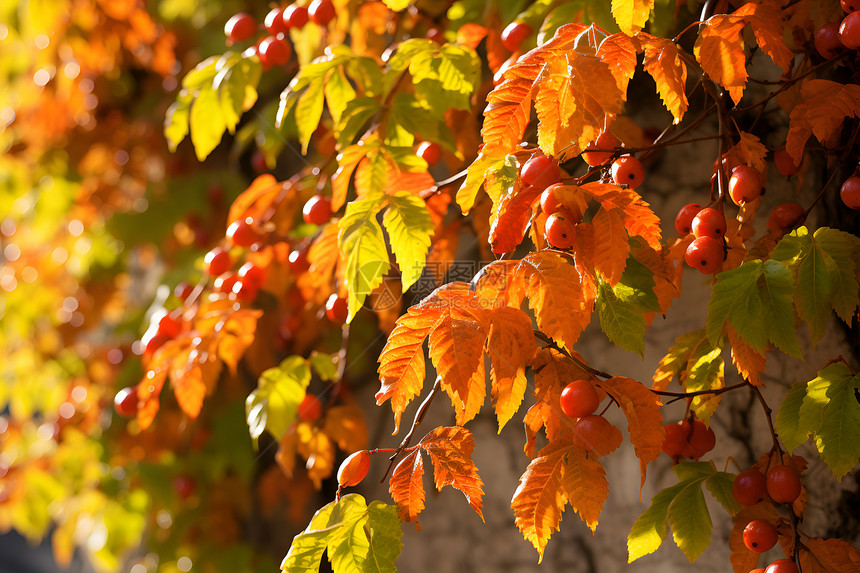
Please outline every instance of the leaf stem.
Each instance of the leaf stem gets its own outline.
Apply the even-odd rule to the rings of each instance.
[[[610,374],[593,368],[581,360],[575,357],[565,349],[557,344],[557,343],[544,333],[538,330],[534,330],[535,337],[546,343],[548,347],[555,349],[566,357],[578,367],[593,377],[598,377],[606,379],[614,377]]]
[[[691,392],[673,392],[650,389],[652,393],[662,396],[672,397],[675,398],[667,403],[671,403],[679,399],[690,398],[702,395],[718,395],[750,385],[749,381],[743,381],[743,382],[735,384],[731,386],[715,389],[702,390]]]

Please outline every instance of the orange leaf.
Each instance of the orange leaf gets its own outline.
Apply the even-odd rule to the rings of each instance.
[[[460,399],[459,394],[455,393],[451,384],[441,380],[441,388],[451,399],[455,415],[455,423],[461,426],[474,418],[480,411],[485,401],[486,395],[486,369],[483,354],[477,364],[477,367],[469,381],[470,391],[465,400]]]
[[[232,374],[236,374],[238,363],[242,356],[255,339],[254,334],[256,330],[257,321],[263,314],[263,310],[240,309],[225,316],[216,333],[217,349],[217,355],[229,368]]]
[[[629,250],[628,236],[621,213],[616,209],[610,210],[600,209],[592,220],[595,235],[601,239],[594,244],[594,266],[611,286],[615,286],[620,279],[626,266]]]
[[[729,325],[728,328],[728,337],[731,348],[731,352],[732,360],[741,375],[754,385],[759,386],[763,385],[759,373],[765,370],[766,357],[750,347],[744,339],[738,335],[735,329]]]
[[[604,432],[602,432],[595,436],[590,436],[586,444],[590,455],[595,459],[611,454],[620,447],[623,441],[623,436],[621,430],[610,423]],[[585,438],[579,433],[580,445]],[[576,427],[573,432],[577,432]]]
[[[529,307],[535,311],[538,328],[568,349],[572,348],[581,333],[590,322],[596,296],[596,290],[593,277],[581,273],[568,257],[552,251],[534,252],[522,259],[518,270],[523,279],[523,288],[529,299]]]
[[[620,406],[628,421],[628,433],[636,454],[640,461],[641,478],[640,491],[645,482],[647,464],[657,459],[661,453],[665,432],[662,426],[663,420],[660,399],[642,384],[632,379],[619,376],[615,376],[606,380],[599,381],[596,385],[606,391]]]
[[[740,141],[729,149],[725,154],[729,164],[743,164],[748,165],[758,170],[762,174],[764,182],[766,172],[767,162],[766,163],[767,149],[755,135],[744,132],[740,132]]]
[[[730,561],[735,573],[747,573],[757,565],[760,554],[752,551],[747,548],[743,540],[743,530],[750,521],[758,519],[766,520],[772,524],[776,524],[779,516],[773,504],[768,502],[763,502],[752,506],[746,507],[733,516],[733,528],[729,538],[730,556]]]
[[[860,85],[852,84],[842,84],[828,80],[814,79],[805,83],[801,90],[803,101],[790,112],[789,129],[786,142],[786,149],[796,163],[800,163],[807,139],[813,134],[821,142],[827,141],[841,126],[845,117],[860,117]]]
[[[367,429],[362,409],[355,404],[347,404],[335,406],[327,410],[325,417],[324,432],[337,443],[339,448],[347,453],[351,453],[366,448],[368,440]]]
[[[600,43],[596,54],[604,63],[608,64],[615,78],[617,86],[623,97],[627,92],[628,83],[635,73],[637,58],[637,48],[629,35],[622,33],[617,33],[604,38]]]
[[[805,547],[808,551],[801,548],[800,553],[800,563],[803,573],[854,573],[860,570],[860,551],[845,540],[839,539],[808,538],[804,543]]]
[[[415,522],[419,513],[425,508],[425,494],[423,484],[423,462],[420,450],[416,448],[400,461],[395,468],[389,481],[389,490],[393,500],[397,505],[401,520],[408,522]]]
[[[333,292],[333,276],[340,258],[340,251],[338,247],[338,226],[333,224],[323,226],[320,232],[314,240],[308,250],[309,269],[298,277],[297,283],[304,299],[318,305],[322,305]]]
[[[357,144],[351,145],[342,151],[337,157],[338,168],[332,176],[331,180],[332,184],[332,192],[331,207],[333,212],[338,211],[345,203],[348,192],[350,180],[353,173],[361,160],[365,158],[370,148],[363,140]]]
[[[609,486],[603,466],[582,448],[575,447],[568,450],[562,481],[562,485],[567,495],[572,508],[579,514],[581,518],[592,531],[596,530],[600,513],[609,491]],[[618,432],[619,445],[621,440],[620,431]]]
[[[444,289],[451,289],[453,285],[445,285],[432,293],[418,304],[412,307],[398,321],[379,357],[379,367],[380,389],[375,395],[378,406],[390,398],[395,420],[395,435],[399,430],[400,417],[413,398],[418,395],[423,387],[425,372],[425,363],[423,347],[424,341],[443,317],[444,301],[440,300],[438,293]]]
[[[568,500],[568,495],[563,484],[565,457],[568,452],[577,447],[568,441],[551,442],[539,452],[538,457],[532,460],[520,478],[518,487],[513,496],[511,507],[514,511],[515,521],[524,538],[536,548],[542,561],[545,547],[552,533],[558,530],[564,508]]]
[[[429,456],[434,467],[434,482],[437,490],[441,490],[445,485],[450,485],[464,494],[470,505],[483,520],[482,507],[483,483],[479,476],[475,465],[471,458],[474,444],[470,430],[460,427],[439,427],[428,433],[418,444]]]
[[[483,267],[473,280],[477,297],[482,308],[498,308],[502,306],[508,306],[519,308],[524,297],[517,272],[519,261],[507,259],[493,262]]]
[[[534,92],[533,83],[543,68],[542,64],[519,61],[507,69],[504,75],[506,79],[487,95],[487,105],[483,114],[485,119],[481,131],[484,147],[481,152],[485,156],[504,156],[520,142],[531,117],[531,105]]]
[[[794,55],[783,40],[783,13],[784,8],[780,5],[775,6],[764,2],[760,3],[748,2],[740,7],[734,14],[744,16],[751,26],[759,48],[770,57],[785,73],[790,71]]]
[[[229,209],[227,224],[250,217],[257,221],[272,221],[276,223],[276,233],[286,236],[292,228],[297,214],[303,202],[302,195],[297,187],[290,181],[279,182],[272,176],[267,173],[256,178],[247,189],[234,200]]]
[[[524,397],[526,386],[525,366],[531,361],[537,351],[531,320],[520,308],[503,307],[492,312],[492,321],[487,342],[487,351],[492,364],[491,376],[492,390],[499,427],[499,432],[517,411]]]
[[[334,470],[334,462],[335,454],[334,445],[329,436],[311,422],[301,420],[296,427],[296,432],[298,439],[298,443],[296,447],[297,452],[306,462],[305,466],[309,477],[318,491],[322,487],[322,480],[331,476]]]
[[[450,395],[458,410],[477,414],[476,403],[479,396],[481,404],[486,393],[483,365],[484,355],[483,348],[489,328],[489,315],[487,311],[479,308],[477,298],[474,293],[468,290],[460,290],[456,296],[451,296],[440,320],[433,329],[429,338],[429,355],[441,378],[443,389]],[[464,421],[472,418],[468,415]]]
[[[743,17],[722,14],[713,16],[705,21],[694,47],[694,54],[705,72],[712,79],[727,89],[735,103],[741,102],[748,75],[746,69],[746,60],[742,32],[746,22]]]
[[[665,106],[675,118],[675,123],[679,123],[683,117],[689,105],[686,93],[687,68],[680,56],[678,46],[670,40],[657,37],[641,32],[636,38],[644,44],[644,54],[643,69],[651,75],[656,84],[657,90]]]
[[[160,407],[160,401],[159,397],[162,389],[167,378],[167,369],[163,368],[156,370],[149,370],[142,381],[138,385],[138,399],[139,403],[136,419],[140,427],[141,431],[146,430],[152,423]]]
[[[520,189],[519,185],[513,185],[499,200],[497,209],[492,218],[489,240],[494,253],[507,253],[513,251],[522,241],[531,218],[532,210],[532,205],[542,193],[543,189],[531,186]]]

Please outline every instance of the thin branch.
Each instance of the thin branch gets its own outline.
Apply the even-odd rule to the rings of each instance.
[[[556,350],[561,353],[581,369],[592,376],[607,379],[612,378],[611,374],[595,369],[572,355],[567,350],[560,346],[553,340],[545,334],[538,330],[534,330],[534,336],[547,344],[547,346]]]
[[[743,381],[743,382],[726,387],[717,389],[703,390],[691,392],[676,392],[660,391],[651,389],[650,391],[655,394],[662,396],[672,397],[675,398],[668,403],[671,403],[679,399],[692,398],[701,395],[720,395],[724,393],[750,385],[748,381]]]
[[[420,405],[415,415],[412,426],[409,432],[395,451],[393,455],[389,458],[390,462],[388,467],[380,482],[383,483],[392,469],[395,461],[399,454],[406,449],[411,441],[418,426],[422,421],[433,399],[440,389],[441,381],[441,377],[437,376],[436,380],[431,390]]]

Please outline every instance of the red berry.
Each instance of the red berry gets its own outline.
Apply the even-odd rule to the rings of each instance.
[[[327,223],[331,217],[331,203],[330,199],[321,195],[313,195],[305,204],[302,211],[304,221],[309,224],[320,225]]]
[[[521,43],[532,34],[533,30],[531,26],[521,21],[513,21],[503,31],[501,35],[502,43],[507,50],[511,52],[515,52],[519,50]]]
[[[158,332],[157,330],[148,330],[142,338],[141,341],[144,345],[144,354],[151,356],[155,351],[169,341],[170,337]]]
[[[348,317],[348,307],[347,300],[336,294],[332,294],[327,300],[325,306],[327,319],[336,324],[343,324]]]
[[[845,180],[840,190],[840,195],[844,204],[850,208],[855,210],[860,209],[860,177],[856,176],[852,176]],[[855,12],[852,14],[860,14],[860,12]]]
[[[132,418],[137,415],[138,403],[137,386],[129,386],[131,387],[126,387],[117,392],[114,398],[114,407],[116,412],[121,416],[127,418]]]
[[[780,559],[773,562],[765,569],[765,573],[798,573],[798,569],[793,561],[789,559]]]
[[[860,12],[850,12],[842,21],[839,27],[839,38],[845,47],[854,50],[860,48]]]
[[[545,233],[545,238],[549,245],[555,248],[565,250],[570,249],[573,245],[575,237],[575,227],[560,211],[552,214],[547,218],[544,229]]]
[[[243,282],[258,289],[262,287],[265,282],[267,274],[267,269],[257,265],[252,262],[248,261],[241,266],[237,273],[239,279]]]
[[[763,568],[756,568],[754,569],[749,571],[748,573],[765,573],[765,569]]]
[[[299,406],[297,412],[300,419],[311,422],[317,420],[322,415],[322,406],[318,397],[313,394],[306,394]]]
[[[234,246],[245,247],[250,247],[259,241],[261,237],[254,220],[251,216],[244,219],[235,221],[227,228],[226,235],[227,240]]]
[[[288,28],[302,29],[309,19],[308,11],[305,7],[293,4],[284,9],[283,16],[283,21]]]
[[[442,154],[442,150],[440,145],[434,142],[424,141],[417,148],[416,154],[427,162],[431,166],[436,165],[441,160]]]
[[[695,268],[704,274],[711,274],[720,270],[725,259],[725,254],[722,239],[715,239],[711,237],[699,237],[690,243],[685,253],[685,260],[689,266]]]
[[[665,435],[662,447],[662,451],[674,459],[683,455],[687,449],[688,445],[687,437],[687,432],[684,426],[680,424],[670,424],[665,427]]]
[[[814,39],[814,43],[816,50],[823,59],[830,59],[836,57],[845,50],[845,46],[840,38],[839,22],[831,22],[824,25],[815,32]]]
[[[690,203],[681,208],[675,218],[675,228],[680,235],[685,236],[692,231],[692,220],[703,208],[697,203]]]
[[[231,17],[225,25],[224,32],[228,39],[232,42],[243,42],[253,37],[256,33],[257,29],[257,25],[253,17],[249,14],[241,12]]]
[[[255,150],[251,157],[251,165],[253,169],[256,173],[263,173],[267,171],[268,167],[265,156],[263,152],[259,150]]]
[[[365,449],[352,454],[343,461],[338,470],[337,475],[338,484],[343,487],[349,487],[354,486],[361,482],[368,472],[370,465],[370,454]]]
[[[196,482],[193,477],[186,475],[179,475],[174,477],[172,481],[173,489],[181,500],[186,500],[194,494],[196,490]]]
[[[743,539],[744,543],[748,549],[757,553],[764,553],[773,547],[776,543],[778,539],[778,533],[776,528],[768,521],[759,519],[751,521],[747,524],[743,531]]]
[[[692,449],[694,458],[699,458],[713,449],[716,443],[715,435],[712,429],[706,426],[701,420],[695,419],[692,423],[692,428],[689,435],[688,440]]]
[[[767,491],[765,475],[757,469],[752,468],[737,475],[733,483],[733,496],[741,505],[748,506],[754,505],[766,499]]]
[[[302,273],[308,270],[310,266],[308,259],[308,253],[306,249],[297,249],[292,251],[291,251],[288,258],[291,272],[297,275]]]
[[[778,465],[773,468],[767,473],[766,482],[767,491],[771,499],[777,503],[793,503],[799,496],[801,492],[801,482],[798,474],[792,467],[785,465]]]
[[[157,333],[163,335],[169,339],[176,337],[179,333],[181,329],[181,314],[177,311],[169,312],[165,311],[159,312],[153,315],[153,322],[157,324]]]
[[[860,1],[856,0],[840,0],[840,4],[843,11],[847,13],[851,13],[857,11],[860,6]]]
[[[693,219],[691,226],[693,233],[697,238],[704,237],[708,237],[721,239],[724,237],[727,227],[726,220],[723,214],[712,208],[704,208]]]
[[[732,172],[729,182],[729,193],[732,200],[735,204],[740,206],[747,202],[753,201],[761,195],[762,189],[762,181],[760,172],[752,167],[745,165],[738,165]]]
[[[273,36],[269,36],[261,41],[258,47],[258,53],[261,63],[266,67],[278,67],[286,65],[290,58],[292,51],[289,44],[284,40],[279,39]]]
[[[767,229],[776,232],[783,232],[793,229],[802,219],[805,214],[805,209],[800,205],[796,203],[783,203],[774,208],[768,220]]]
[[[599,405],[600,399],[598,394],[593,385],[589,382],[585,380],[575,380],[569,384],[562,390],[560,400],[560,405],[563,412],[568,416],[575,418],[580,418],[593,413]]]
[[[784,149],[779,149],[774,152],[774,163],[778,171],[783,175],[787,177],[797,174],[800,170],[800,164],[795,164],[794,160],[788,152]]]
[[[334,6],[331,0],[313,0],[308,7],[308,13],[310,20],[320,26],[325,27],[336,16]]]
[[[589,450],[593,450],[595,446],[603,441],[602,438],[612,429],[612,424],[603,417],[599,415],[590,414],[582,417],[574,424],[573,431],[573,440],[575,444],[584,449]]]
[[[228,252],[220,247],[215,247],[204,256],[204,271],[211,277],[217,277],[229,271],[232,267],[232,261]]]
[[[609,131],[603,131],[596,139],[582,154],[583,160],[590,166],[597,166],[606,163],[613,155],[614,151],[589,151],[589,149],[597,149],[610,150],[619,146],[619,142],[615,136]]]
[[[274,8],[265,16],[264,24],[267,31],[273,36],[278,36],[278,34],[286,34],[287,28],[283,20],[283,10],[280,8]]]
[[[613,163],[611,169],[612,178],[615,183],[619,185],[626,185],[631,189],[635,189],[644,181],[645,173],[642,162],[630,155],[617,158]]]
[[[246,281],[237,278],[237,279],[233,284],[231,291],[237,300],[243,302],[251,302],[256,299],[259,289],[255,284],[250,281]]]
[[[173,292],[176,297],[183,301],[186,301],[193,291],[193,287],[188,283],[183,281],[176,285]]]
[[[520,176],[524,184],[543,189],[559,181],[561,173],[557,162],[550,156],[546,156],[542,152],[538,152],[525,162],[521,170]]]
[[[555,184],[546,188],[542,193],[540,199],[541,210],[548,215],[555,213],[561,210],[563,206],[558,199],[555,190],[560,184]]]

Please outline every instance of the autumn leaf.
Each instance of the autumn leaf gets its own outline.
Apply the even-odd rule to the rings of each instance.
[[[298,277],[297,283],[304,299],[322,306],[331,293],[334,274],[341,259],[341,255],[338,246],[338,227],[334,225],[325,225],[315,238],[308,249],[308,256],[309,270]]]
[[[575,265],[566,256],[550,251],[529,254],[521,261],[518,271],[521,276],[524,290],[529,300],[529,307],[535,311],[538,328],[558,342],[566,348],[571,348],[590,321],[597,292],[593,277],[581,274]]]
[[[643,44],[644,50],[643,69],[654,78],[659,95],[665,106],[672,114],[676,124],[680,122],[689,106],[686,94],[687,68],[680,56],[678,46],[670,40],[661,38],[640,32],[637,36],[637,40]]]
[[[434,467],[434,481],[437,491],[441,491],[444,486],[449,485],[462,492],[471,506],[483,521],[482,505],[483,485],[471,456],[474,444],[470,430],[460,427],[441,427],[433,430],[423,437],[417,445],[429,455]]]
[[[366,157],[372,146],[363,141],[358,144],[351,145],[342,151],[337,157],[338,168],[332,176],[332,193],[331,206],[333,211],[337,211],[345,204],[348,193],[349,184],[353,174],[359,163]]]
[[[595,235],[601,238],[595,242],[594,257],[594,268],[601,273],[610,286],[614,286],[620,280],[627,262],[629,251],[629,245],[628,236],[619,210],[612,210],[600,209],[592,220]]]
[[[525,537],[538,551],[540,561],[550,537],[557,529],[569,497],[563,484],[565,457],[568,451],[577,446],[565,441],[551,442],[538,453],[538,457],[531,461],[524,474],[520,477],[519,484],[513,496],[511,507],[514,511],[516,525]]]
[[[851,573],[860,570],[860,551],[844,539],[833,539],[809,538],[804,541],[803,546],[800,550],[800,565],[804,573]]]
[[[380,388],[375,397],[378,406],[390,398],[395,424],[394,435],[399,431],[400,417],[413,398],[418,395],[423,387],[425,372],[425,363],[423,347],[424,341],[439,322],[443,319],[445,302],[439,295],[440,291],[463,287],[449,284],[436,290],[418,304],[410,308],[407,313],[398,319],[397,323],[380,355],[378,372],[380,379]]]
[[[786,150],[798,165],[802,159],[804,148],[807,140],[813,133],[820,143],[828,141],[842,124],[845,118],[860,117],[860,86],[853,84],[845,84],[823,79],[812,79],[802,85],[801,90],[802,102],[794,107],[790,114],[789,123],[789,130],[786,140]]]
[[[506,307],[493,311],[490,329],[486,344],[486,349],[492,364],[491,374],[492,392],[500,433],[504,426],[519,409],[525,394],[526,384],[525,366],[529,364],[537,351],[531,320],[521,309]]]
[[[619,33],[605,37],[599,44],[596,54],[604,63],[608,64],[613,72],[618,88],[622,94],[626,94],[628,83],[635,73],[637,61],[637,48],[629,34]]]
[[[642,384],[632,379],[619,376],[615,376],[605,380],[600,381],[595,384],[607,393],[618,403],[628,420],[628,433],[636,455],[640,461],[641,478],[640,489],[644,486],[647,464],[657,459],[662,451],[665,431],[662,425],[663,417],[660,409],[662,405],[658,397]]]
[[[628,36],[632,36],[642,29],[647,22],[651,11],[654,7],[654,0],[612,0],[611,5],[612,14],[621,31]]]
[[[742,32],[746,23],[743,17],[721,14],[713,16],[704,22],[694,47],[694,54],[707,75],[728,90],[734,103],[739,103],[742,97],[747,80],[746,61]]]
[[[397,464],[389,481],[389,490],[393,499],[397,505],[401,520],[409,522],[417,522],[417,516],[425,507],[425,495],[423,483],[423,460],[419,449],[414,449]]]
[[[751,26],[759,48],[765,53],[786,73],[790,71],[794,55],[783,40],[784,27],[782,18],[784,13],[782,9],[766,2],[749,2],[742,5],[734,14],[743,17]]]
[[[348,453],[352,453],[367,447],[368,437],[368,432],[364,414],[359,406],[355,404],[344,404],[331,407],[326,412],[323,430],[331,439],[335,441],[341,450]]]
[[[505,253],[512,252],[522,241],[531,218],[532,206],[541,195],[543,189],[531,186],[520,188],[518,184],[508,189],[507,193],[500,198],[491,224],[489,240],[494,253]]]
[[[727,329],[729,342],[731,349],[732,362],[734,363],[739,373],[752,384],[758,386],[763,385],[760,375],[765,369],[766,358],[764,353],[759,353],[748,345],[737,333],[730,325]]]
[[[653,377],[652,390],[664,391],[676,376],[679,381],[693,350],[706,336],[704,329],[695,331],[678,336],[665,355],[660,361]]]

